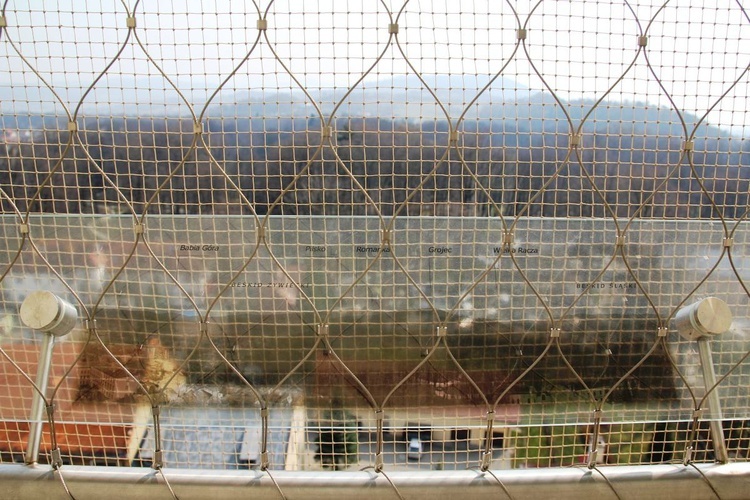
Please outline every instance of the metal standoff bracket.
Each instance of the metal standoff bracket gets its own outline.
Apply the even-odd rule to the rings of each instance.
[[[705,389],[707,393],[706,399],[711,418],[709,423],[716,460],[721,463],[728,463],[728,454],[724,440],[723,419],[718,391],[715,390],[716,378],[710,343],[712,338],[728,331],[732,323],[732,315],[727,304],[722,300],[712,296],[680,309],[675,316],[674,323],[677,330],[684,339],[697,341]]]
[[[20,319],[26,326],[42,333],[43,337],[40,349],[35,382],[36,388],[33,395],[31,408],[29,440],[26,452],[25,460],[26,464],[37,464],[42,432],[44,411],[46,407],[45,399],[52,360],[55,338],[64,336],[74,328],[78,318],[78,313],[74,306],[48,291],[35,291],[26,297],[20,308]]]

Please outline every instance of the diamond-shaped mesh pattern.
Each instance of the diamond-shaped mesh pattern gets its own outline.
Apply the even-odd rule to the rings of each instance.
[[[747,76],[750,20],[741,2],[533,2],[313,1],[116,3],[88,0],[80,2],[4,2],[0,16],[0,218],[0,461],[29,462],[29,435],[42,425],[39,461],[52,463],[64,482],[66,464],[152,466],[169,479],[162,467],[227,469],[302,470],[500,469],[538,467],[588,466],[606,476],[606,466],[748,460],[750,422],[747,216],[750,185]],[[75,307],[80,319],[71,333],[54,343],[49,378],[36,378],[47,335],[24,326],[18,307],[35,290],[48,290]],[[710,296],[726,304],[733,317],[730,329],[711,340],[687,340],[677,333],[677,313]]]

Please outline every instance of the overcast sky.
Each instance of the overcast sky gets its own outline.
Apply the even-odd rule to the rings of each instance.
[[[284,66],[314,94],[321,88],[353,86],[382,54],[382,58],[365,79],[369,82],[388,80],[394,74],[476,75],[465,79],[467,88],[485,83],[508,61],[515,47],[518,24],[528,27],[525,54],[523,46],[503,72],[506,79],[532,89],[545,89],[536,69],[563,100],[596,99],[611,87],[635,59],[635,65],[608,98],[614,102],[647,102],[669,106],[665,93],[647,66],[647,59],[679,109],[702,116],[750,64],[750,21],[736,1],[671,2],[660,12],[661,1],[632,2],[633,13],[623,1],[604,2],[518,1],[513,3],[518,19],[508,4],[499,0],[477,1],[434,0],[388,1],[366,0],[286,0],[260,3],[260,13],[268,19],[268,41],[262,40],[218,99],[230,100],[235,89],[296,89]],[[241,62],[257,38],[256,19],[260,16],[251,2],[176,0],[168,2],[143,1],[136,6],[137,34],[145,52],[133,37],[98,86],[94,99],[104,98],[107,89],[137,86],[156,95],[169,88],[160,76],[155,63],[172,78],[197,106],[203,103],[224,78]],[[0,63],[9,67],[0,83],[17,88],[28,87],[29,101],[38,97],[39,80],[22,63],[8,43],[9,39],[57,90],[67,103],[76,103],[85,89],[117,54],[127,37],[126,12],[133,9],[133,2],[81,0],[57,2],[35,0],[9,3],[6,8],[7,30],[0,39]],[[747,122],[747,74],[709,117],[710,122],[741,129]],[[638,35],[649,30],[647,52],[636,57]],[[388,24],[398,19],[398,44],[389,42]],[[388,99],[389,87],[382,87],[383,99]]]

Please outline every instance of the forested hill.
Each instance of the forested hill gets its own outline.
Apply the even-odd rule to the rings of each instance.
[[[195,137],[191,120],[181,117],[97,118],[83,116],[78,122],[80,142],[75,142],[33,206],[28,204],[62,155],[68,140],[67,124],[59,115],[2,116],[3,132],[0,136],[0,183],[3,212],[94,213],[241,214],[410,215],[453,215],[480,216],[509,215],[595,217],[619,216],[699,218],[740,218],[747,208],[750,188],[750,144],[719,128],[702,125],[694,132],[694,151],[680,162],[686,134],[675,112],[643,104],[601,103],[583,124],[581,148],[566,161],[570,129],[565,112],[551,98],[529,93],[500,105],[478,102],[460,123],[456,147],[450,147],[449,122],[438,113],[419,121],[397,116],[392,108],[383,115],[362,117],[362,110],[344,106],[332,126],[332,144],[320,149],[322,124],[315,113],[299,116],[300,109],[288,109],[289,117],[267,118],[264,108],[232,110],[225,106],[210,107],[201,138],[208,145],[190,149]],[[568,115],[576,127],[595,103],[582,101],[565,104]],[[688,135],[699,117],[686,115]]]

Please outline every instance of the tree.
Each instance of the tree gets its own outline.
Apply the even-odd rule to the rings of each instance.
[[[342,470],[358,461],[358,440],[357,423],[354,415],[344,409],[335,409],[326,412],[324,416],[325,424],[321,425],[319,433],[316,441],[317,449],[315,456],[315,460],[321,463],[324,468],[334,470]]]

